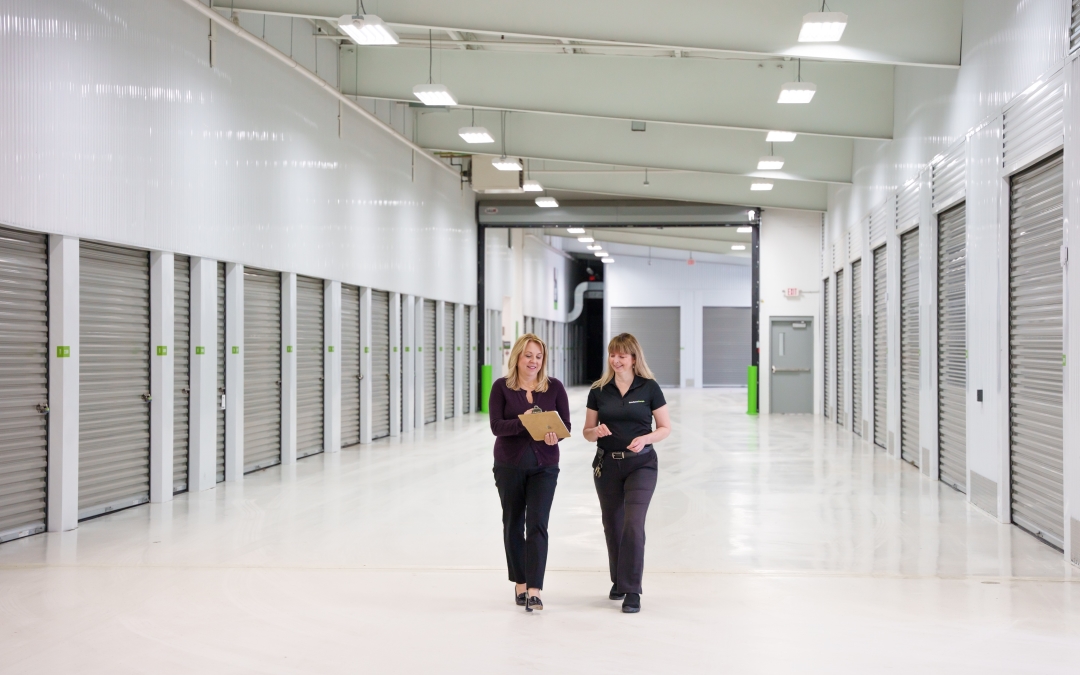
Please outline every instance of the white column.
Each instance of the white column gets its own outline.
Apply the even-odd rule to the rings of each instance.
[[[444,352],[445,338],[447,328],[445,324],[445,301],[436,301],[436,356],[436,420],[441,422],[445,417],[445,392],[447,385],[445,378],[445,360],[451,356]]]
[[[413,322],[413,342],[414,348],[413,352],[414,390],[414,428],[422,428],[425,423],[424,391],[425,389],[424,354],[422,350],[424,342],[424,300],[418,297],[414,299]]]
[[[1065,123],[1064,177],[1064,244],[1066,248],[1066,263],[1064,267],[1064,354],[1065,358],[1063,403],[1064,411],[1063,465],[1065,558],[1075,564],[1080,565],[1080,542],[1073,535],[1080,535],[1080,452],[1080,419],[1068,411],[1075,411],[1080,384],[1080,331],[1073,331],[1075,317],[1080,317],[1080,274],[1071,274],[1071,268],[1080,265],[1080,245],[1073,247],[1072,242],[1080,224],[1080,136],[1073,121],[1080,115],[1080,98],[1076,88],[1080,81],[1080,65],[1073,59],[1067,61],[1065,68],[1066,81],[1068,85],[1065,106]]]
[[[226,267],[226,355],[226,434],[225,481],[243,481],[244,453],[244,298],[244,273],[242,264],[228,263]]]
[[[80,285],[80,243],[77,238],[53,235],[49,239],[49,273],[48,278],[49,310],[49,392],[47,500],[47,530],[57,532],[75,529],[78,524],[79,397],[79,368],[80,322],[79,307]]]
[[[402,364],[401,333],[401,293],[390,293],[389,297],[390,307],[390,324],[389,328],[390,340],[389,366],[390,372],[390,385],[389,389],[390,401],[390,436],[400,436],[402,427],[402,415],[401,368]]]
[[[474,414],[480,410],[479,402],[479,385],[480,375],[479,366],[481,360],[477,351],[478,337],[479,315],[477,308],[474,306],[471,313],[471,323],[470,332],[471,340],[468,346],[468,354],[466,358],[470,359],[471,365],[470,370],[472,382],[470,384],[471,396],[470,409]]]
[[[324,451],[330,453],[340,452],[341,447],[341,403],[342,379],[340,355],[341,333],[341,283],[337,281],[324,281],[324,333],[325,347],[324,370]]]
[[[216,487],[216,459],[217,410],[220,403],[217,387],[216,365],[217,361],[217,261],[203,258],[191,258],[190,339],[192,350],[190,365],[189,436],[190,447],[188,477],[189,492],[198,492]]]
[[[468,346],[464,345],[465,325],[465,315],[463,303],[456,303],[455,308],[455,329],[453,354],[455,378],[453,383],[454,393],[453,392],[455,417],[460,417],[463,413],[464,395],[463,397],[465,371],[464,364],[468,354]]]
[[[360,288],[360,371],[363,377],[361,381],[360,412],[360,443],[365,444],[370,443],[372,439],[372,407],[371,352],[371,288]]]
[[[174,283],[174,257],[172,253],[162,252],[151,252],[150,258],[151,350],[151,409],[150,477],[150,502],[162,502],[171,501],[173,492],[173,433],[174,369],[173,365]]]
[[[297,319],[297,275],[293,273],[282,273],[281,278],[282,310],[282,389],[281,460],[283,464],[292,464],[296,462],[297,454],[297,377],[296,371]]]
[[[403,370],[403,390],[402,402],[403,430],[408,431],[416,426],[415,417],[415,342],[414,337],[415,309],[415,297],[410,295],[401,296],[400,307],[403,315],[401,343],[402,347],[402,353],[401,366]]]

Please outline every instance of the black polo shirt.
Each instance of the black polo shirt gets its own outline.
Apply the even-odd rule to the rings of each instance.
[[[613,435],[597,439],[598,446],[605,451],[625,451],[634,438],[653,432],[653,411],[667,404],[661,388],[655,380],[636,376],[625,396],[621,396],[614,379],[602,388],[590,390],[586,408],[598,412],[598,423],[606,425]],[[646,452],[652,449],[651,444],[641,451]]]

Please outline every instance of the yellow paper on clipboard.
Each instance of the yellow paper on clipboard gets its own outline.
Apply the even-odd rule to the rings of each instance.
[[[570,437],[570,433],[567,429],[557,412],[551,411],[549,412],[532,412],[519,415],[520,419],[534,441],[543,441],[547,432],[555,432],[560,440]]]

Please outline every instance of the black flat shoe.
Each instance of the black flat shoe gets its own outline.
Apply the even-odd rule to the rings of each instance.
[[[539,596],[529,596],[526,607],[526,611],[532,612],[534,610],[542,610],[544,609],[542,601]]]
[[[515,601],[518,606],[525,606],[527,601],[527,592],[523,592],[521,593],[517,593],[515,597]]]
[[[636,613],[640,611],[640,595],[636,593],[627,593],[623,601],[622,610],[625,613]]]
[[[609,593],[609,599],[614,600],[621,600],[625,598],[626,593],[619,593],[617,590],[616,584],[613,584]]]

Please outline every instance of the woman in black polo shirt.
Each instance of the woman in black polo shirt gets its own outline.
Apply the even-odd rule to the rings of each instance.
[[[608,345],[608,365],[601,379],[594,383],[588,398],[584,437],[598,446],[594,467],[594,482],[600,502],[608,552],[610,576],[613,584],[608,597],[614,600],[623,599],[622,612],[633,613],[640,611],[641,580],[643,575],[646,513],[656,486],[658,466],[653,444],[667,438],[671,430],[665,398],[646,362],[641,346],[633,335],[623,333],[613,338]]]

